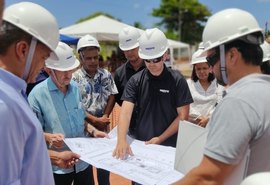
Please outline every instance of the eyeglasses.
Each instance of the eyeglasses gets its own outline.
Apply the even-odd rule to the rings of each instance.
[[[220,58],[219,53],[215,52],[214,53],[206,57],[206,59],[209,65],[213,67],[219,60]]]
[[[155,63],[159,63],[162,59],[163,56],[153,59],[144,59],[144,61],[148,63],[152,62]]]

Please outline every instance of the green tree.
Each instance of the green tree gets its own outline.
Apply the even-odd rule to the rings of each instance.
[[[167,29],[166,36],[172,39],[178,38],[178,40],[192,44],[200,42],[203,39],[201,38],[204,25],[208,18],[211,14],[207,7],[198,2],[198,0],[161,0],[160,7],[152,10],[152,15],[157,17],[161,17],[161,22],[158,23],[159,26],[163,26]]]
[[[145,29],[143,25],[142,26],[141,22],[136,21],[136,23],[135,21],[133,26],[140,29]]]

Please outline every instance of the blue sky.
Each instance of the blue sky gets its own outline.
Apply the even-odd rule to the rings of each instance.
[[[60,27],[65,27],[74,24],[78,20],[98,11],[106,12],[119,19],[123,22],[132,25],[136,21],[141,22],[144,27],[148,28],[153,27],[155,23],[159,22],[159,19],[151,16],[152,9],[159,7],[160,0],[27,0],[34,2],[43,6],[53,13],[57,19]],[[203,4],[207,6],[210,10],[213,13],[226,8],[240,8],[248,11],[254,15],[258,21],[261,27],[264,29],[266,20],[270,23],[270,0],[198,0]],[[21,1],[17,0],[6,0],[6,6]]]

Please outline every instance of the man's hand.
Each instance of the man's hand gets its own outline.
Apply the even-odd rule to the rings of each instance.
[[[145,144],[160,144],[161,142],[159,137],[153,137],[153,138],[147,141],[145,141]]]
[[[110,118],[104,116],[102,117],[96,117],[93,122],[91,122],[93,126],[99,130],[105,131],[110,123]]]
[[[201,115],[201,116],[198,117],[196,121],[197,124],[202,127],[206,127],[207,124],[209,120],[210,119],[206,116]]]
[[[70,151],[62,151],[64,152],[59,152],[57,157],[58,159],[57,158],[56,163],[55,165],[59,166],[57,167],[66,168],[70,168],[76,164],[79,160],[80,156],[79,155],[74,153]]]
[[[95,138],[105,138],[103,137],[109,138],[108,134],[106,132],[100,131],[96,129],[93,135]]]
[[[64,135],[61,133],[44,133],[45,139],[48,144],[49,144],[49,148],[55,147],[56,148],[61,148],[63,146],[64,142],[63,139],[64,141]]]
[[[78,162],[80,157],[79,155],[74,153],[70,151],[56,152],[58,151],[48,150],[49,154],[52,164],[61,168],[70,168],[75,165],[74,164]]]
[[[113,157],[114,157],[118,159],[122,159],[122,160],[126,159],[129,155],[132,156],[134,155],[129,144],[125,141],[121,142],[118,142],[116,147],[113,152]]]

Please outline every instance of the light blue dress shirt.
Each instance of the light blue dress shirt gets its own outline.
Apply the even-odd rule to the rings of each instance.
[[[54,183],[51,167],[51,163],[48,154],[41,126],[38,120],[21,93],[26,91],[26,82],[11,73],[0,68],[0,185],[42,185],[53,185]]]
[[[64,134],[65,138],[84,137],[84,124],[85,112],[81,105],[81,96],[75,82],[71,81],[66,94],[63,94],[56,86],[50,76],[49,78],[35,86],[31,92],[28,97],[29,103],[33,110],[36,114],[41,123],[44,132],[51,133],[60,133]],[[63,169],[56,166],[53,166],[54,173],[59,174],[64,174],[73,172],[75,168]],[[82,171],[88,167],[88,164],[80,160],[75,166],[76,172]],[[57,151],[62,151],[69,150],[66,144],[62,149],[53,149]]]

